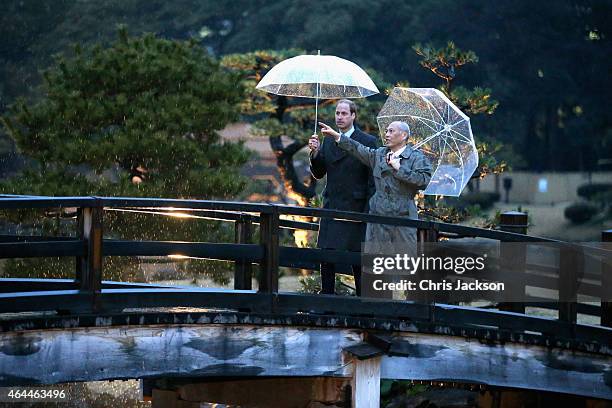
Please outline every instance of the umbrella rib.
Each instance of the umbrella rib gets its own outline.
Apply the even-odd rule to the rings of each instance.
[[[441,138],[443,142],[442,149],[442,151],[438,160],[438,167],[441,163],[445,153],[445,149],[448,144],[445,139],[446,138]],[[452,151],[452,148],[451,149]]]
[[[468,120],[461,118],[460,120],[450,125],[450,127],[454,127],[458,125],[463,122],[465,122]]]
[[[448,129],[452,132],[455,133],[461,137],[457,138],[457,139],[467,143],[471,143],[472,142],[471,139],[469,139],[464,135],[452,129]]]
[[[451,137],[457,149],[457,154],[460,162],[461,176],[461,184],[459,185],[463,186],[464,178],[464,165],[462,156],[461,156],[459,147],[457,144],[457,143],[454,138]]]
[[[438,122],[432,119],[430,119],[420,116],[416,116],[408,115],[412,118],[422,121],[422,123],[428,126],[429,126],[428,124],[423,121],[427,121],[432,122],[436,125],[439,126],[443,126],[443,123]],[[435,131],[437,130],[431,127],[430,128]]]
[[[424,121],[429,119],[419,117],[415,117],[411,116],[409,117],[414,118],[430,129],[435,132],[438,132],[439,130],[433,127],[429,124]],[[441,125],[436,122],[433,122],[437,125]]]
[[[458,142],[470,144],[470,143],[465,141],[452,136],[449,133],[446,137],[451,139],[455,141],[455,142],[459,141]]]
[[[432,122],[437,125],[441,125],[443,124],[435,121],[436,120],[425,118],[425,117],[406,114],[407,115],[399,115],[396,114],[392,115],[380,115],[376,117],[379,118],[398,118],[407,117],[411,119],[418,120],[422,120]],[[432,130],[436,130],[434,129],[432,128]]]
[[[430,106],[430,109],[432,109],[435,111],[442,121],[442,123],[445,123],[444,120],[443,116],[440,113],[435,107],[428,99],[423,97],[422,99],[424,99],[426,103]]]
[[[441,138],[444,143],[442,152],[438,161],[438,168],[441,164],[442,158],[444,155],[445,151],[445,147],[448,146],[450,150],[454,152],[453,147],[445,140],[447,139],[443,137]],[[453,177],[449,177],[452,181],[454,186],[453,188],[455,189],[457,184],[455,179]],[[459,156],[457,152],[456,154]]]
[[[426,143],[430,140],[434,138],[440,134],[445,130],[443,129],[435,133],[423,140],[414,145],[413,149],[415,149],[421,146]]]

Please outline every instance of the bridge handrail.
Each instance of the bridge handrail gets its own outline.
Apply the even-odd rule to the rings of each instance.
[[[319,262],[340,257],[347,263],[358,261],[359,254],[345,251],[284,247],[278,244],[278,228],[313,229],[317,224],[284,219],[280,215],[324,218],[328,217],[355,222],[380,223],[412,227],[422,231],[444,232],[465,237],[478,237],[507,242],[535,242],[574,245],[560,241],[504,231],[498,231],[437,222],[323,209],[264,203],[248,203],[224,201],[114,197],[45,197],[0,195],[0,209],[6,210],[32,208],[79,208],[79,228],[90,228],[86,231],[81,229],[79,237],[73,239],[37,237],[29,240],[15,236],[0,236],[0,258],[55,255],[74,256],[79,259],[76,279],[78,292],[89,296],[91,308],[96,309],[107,289],[102,289],[102,257],[116,255],[165,255],[174,253],[178,247],[187,253],[200,253],[236,262],[236,278],[240,269],[242,282],[249,282],[235,287],[237,289],[250,289],[250,276],[245,272],[251,263],[260,263],[260,293],[278,293],[278,266],[292,266],[290,260],[294,258],[305,264]],[[178,210],[203,217],[243,223],[260,224],[260,244],[241,241],[234,243],[213,243],[115,240],[102,238],[101,218],[102,211],[120,209],[151,210]],[[577,307],[568,304],[562,309],[560,304],[560,323],[576,324]],[[84,210],[88,210],[89,223],[83,223]],[[609,255],[610,250],[598,249],[602,254]],[[558,290],[564,290],[561,284]],[[18,296],[27,296],[23,292]]]
[[[323,218],[333,218],[356,222],[377,223],[433,230],[441,232],[454,233],[464,236],[479,237],[509,242],[539,242],[562,243],[563,241],[508,232],[432,221],[416,220],[400,217],[377,215],[310,207],[302,207],[287,205],[224,201],[176,199],[163,199],[120,197],[38,197],[30,196],[20,197],[0,195],[0,209],[35,208],[97,207],[114,208],[129,208],[152,209],[166,208],[196,210],[229,211],[243,213],[252,213],[269,214],[275,212],[279,214]]]

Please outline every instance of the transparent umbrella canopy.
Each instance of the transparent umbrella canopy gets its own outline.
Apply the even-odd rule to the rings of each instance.
[[[405,88],[395,87],[377,116],[378,125],[383,138],[386,127],[393,121],[405,121],[411,129],[410,142],[413,149],[419,149],[431,159],[434,169],[431,180],[423,193],[431,195],[459,196],[471,177],[478,165],[478,156],[470,124],[470,119],[445,96],[441,91],[431,88]]]
[[[315,98],[315,134],[317,129],[318,105],[318,99],[351,98],[363,98],[380,92],[366,72],[353,62],[334,56],[317,54],[319,55],[302,55],[287,59],[274,66],[261,80],[255,88],[278,95]]]

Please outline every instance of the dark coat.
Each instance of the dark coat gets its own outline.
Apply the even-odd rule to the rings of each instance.
[[[327,181],[323,196],[323,208],[347,211],[368,212],[368,202],[375,190],[371,169],[337,146],[333,139],[325,137],[317,155],[311,158],[310,169],[315,178],[320,179],[327,175]],[[320,222],[317,248],[344,249],[354,251],[361,251],[361,244],[365,238],[365,224],[359,223],[338,221],[328,218],[322,218]],[[377,138],[362,131],[356,127],[350,138],[356,140],[362,144],[373,148],[377,147]]]

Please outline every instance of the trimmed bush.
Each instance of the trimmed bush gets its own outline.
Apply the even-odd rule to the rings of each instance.
[[[595,196],[609,192],[612,192],[612,184],[608,183],[595,183],[593,184],[586,184],[578,187],[577,192],[578,196],[582,197],[588,200],[592,200]]]
[[[578,224],[583,223],[588,221],[599,212],[599,208],[593,204],[587,203],[576,203],[567,207],[564,212],[565,217],[573,223]]]

